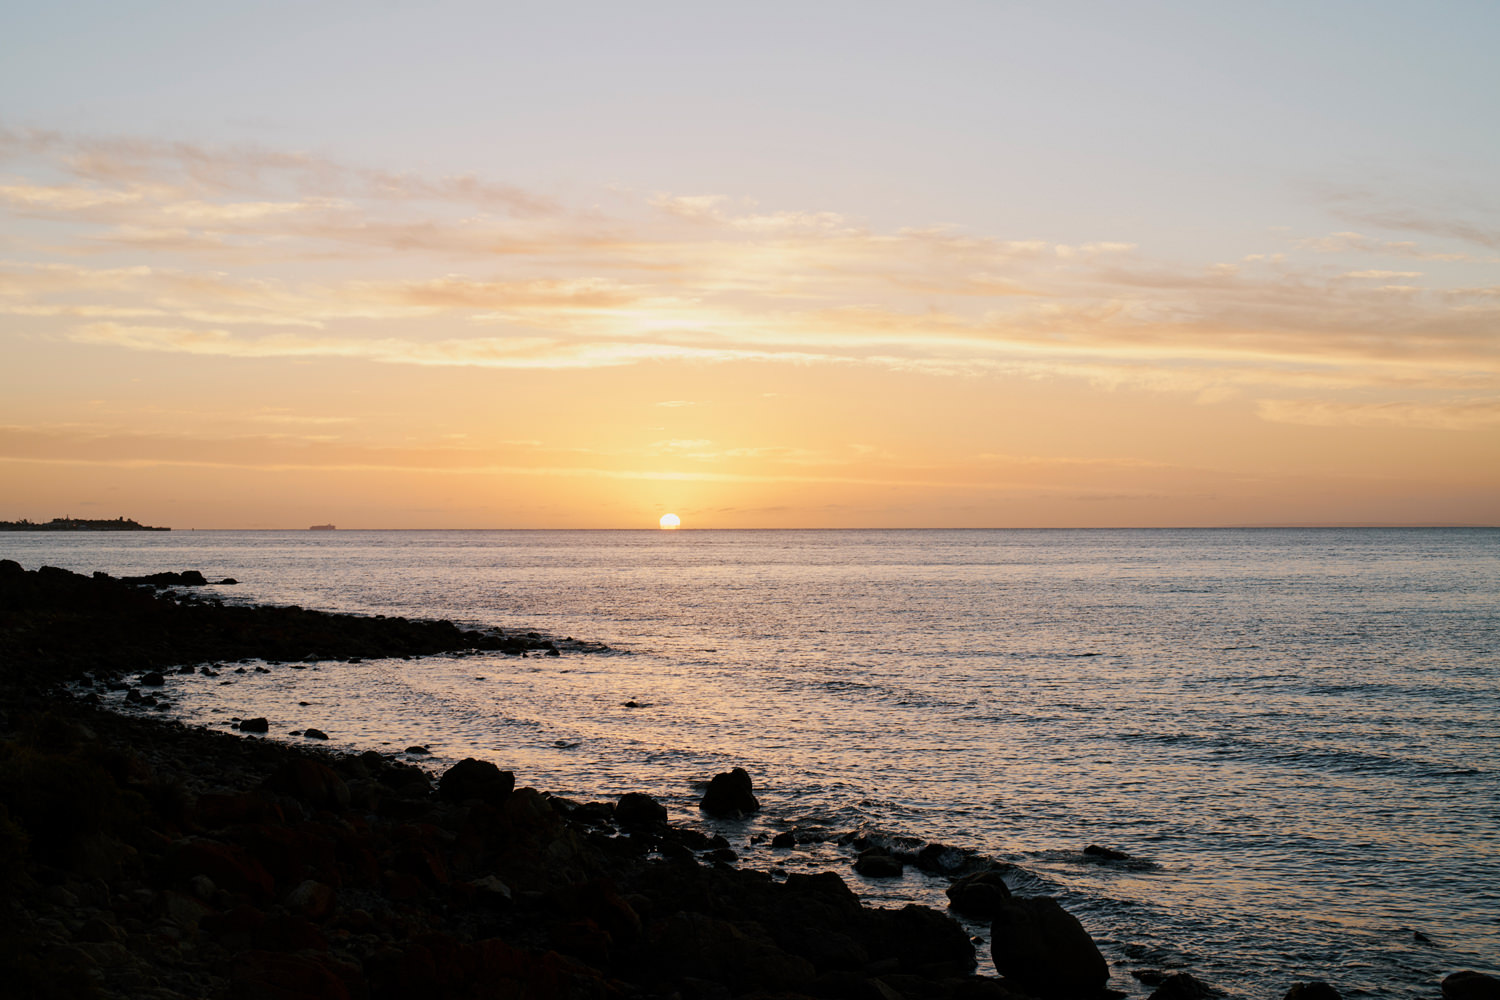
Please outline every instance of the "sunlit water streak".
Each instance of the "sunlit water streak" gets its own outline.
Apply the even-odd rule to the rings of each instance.
[[[1128,969],[1180,965],[1241,996],[1279,998],[1294,979],[1321,978],[1373,997],[1434,996],[1438,977],[1460,968],[1496,969],[1500,928],[1500,530],[1347,530],[955,532],[228,532],[0,536],[0,554],[22,562],[121,574],[192,568],[242,581],[222,598],[364,613],[437,617],[607,643],[615,652],[528,659],[487,654],[170,679],[182,718],[220,725],[231,715],[267,715],[278,733],[318,725],[346,747],[430,745],[433,767],[473,754],[515,769],[521,782],[589,800],[641,789],[664,799],[679,822],[706,824],[694,807],[702,779],[736,764],[753,773],[766,811],[752,822],[714,826],[741,844],[790,825],[937,839],[1019,864],[1017,888],[1054,893],[1088,925],[1116,968],[1112,986],[1141,994]],[[828,844],[788,853],[749,847],[745,864],[837,868],[872,901],[943,903],[943,882],[911,870],[901,881],[869,882],[848,871],[849,856]],[[1090,842],[1125,850],[1144,863],[1098,864],[1079,853]]]

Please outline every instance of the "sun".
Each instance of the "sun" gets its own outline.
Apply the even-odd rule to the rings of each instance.
[[[659,521],[659,525],[661,529],[677,529],[681,523],[681,519],[674,513],[669,513],[662,515]]]

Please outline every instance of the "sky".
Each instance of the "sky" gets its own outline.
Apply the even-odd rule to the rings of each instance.
[[[117,517],[190,528],[646,528],[675,511],[686,528],[1206,526],[1296,524],[1500,524],[1500,35],[1500,7],[1490,2],[992,3],[38,3],[8,11],[0,51],[0,518]]]

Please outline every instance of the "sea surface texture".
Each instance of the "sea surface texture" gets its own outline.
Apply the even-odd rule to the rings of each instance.
[[[315,725],[344,746],[392,751],[426,743],[433,769],[472,754],[514,770],[521,783],[588,800],[645,790],[667,803],[676,821],[722,831],[757,868],[836,869],[872,903],[945,905],[943,880],[910,868],[902,879],[871,881],[852,873],[850,850],[828,841],[777,851],[764,841],[782,830],[938,841],[1011,863],[1017,892],[1054,894],[1087,925],[1112,963],[1112,986],[1143,997],[1131,970],[1182,967],[1236,996],[1279,999],[1295,980],[1326,979],[1348,996],[1435,998],[1442,975],[1465,967],[1494,972],[1500,959],[1500,531],[1487,529],[1103,531],[251,532],[0,536],[0,557],[119,575],[191,568],[241,584],[206,591],[224,599],[363,613],[431,617],[573,639],[558,658],[481,655],[344,663],[168,679],[178,718],[223,727],[232,716],[267,715],[274,735]],[[695,808],[704,780],[735,765],[750,771],[765,810],[748,822],[709,822]],[[1131,861],[1100,861],[1081,852],[1090,843],[1129,853]]]

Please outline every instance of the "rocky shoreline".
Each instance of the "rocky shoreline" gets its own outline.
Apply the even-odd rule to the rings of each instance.
[[[190,572],[127,581],[0,562],[0,875],[7,901],[0,922],[0,990],[32,997],[232,998],[559,997],[967,998],[1107,996],[1108,969],[1082,926],[1051,899],[1011,897],[1002,865],[951,864],[953,908],[991,923],[995,968],[976,975],[975,944],[950,916],[927,907],[867,908],[837,873],[779,875],[740,868],[724,838],[668,825],[661,805],[638,793],[610,802],[575,802],[517,785],[514,775],[484,761],[464,760],[437,778],[391,754],[339,754],[105,711],[96,696],[64,694],[64,686],[150,688],[151,673],[249,657],[270,660],[411,656],[468,649],[555,656],[558,644],[537,635],[461,629],[451,624],[222,604],[207,580]],[[738,769],[709,781],[702,808],[719,816],[758,810],[751,776]],[[861,872],[909,862],[942,867],[953,854],[939,844],[902,859],[880,845],[855,843]],[[1450,1000],[1500,997],[1500,981],[1459,972],[1443,983]],[[1198,1000],[1212,988],[1179,971],[1156,983],[1155,1000]],[[1333,1000],[1338,994],[1326,984],[1298,984],[1297,1000]]]

